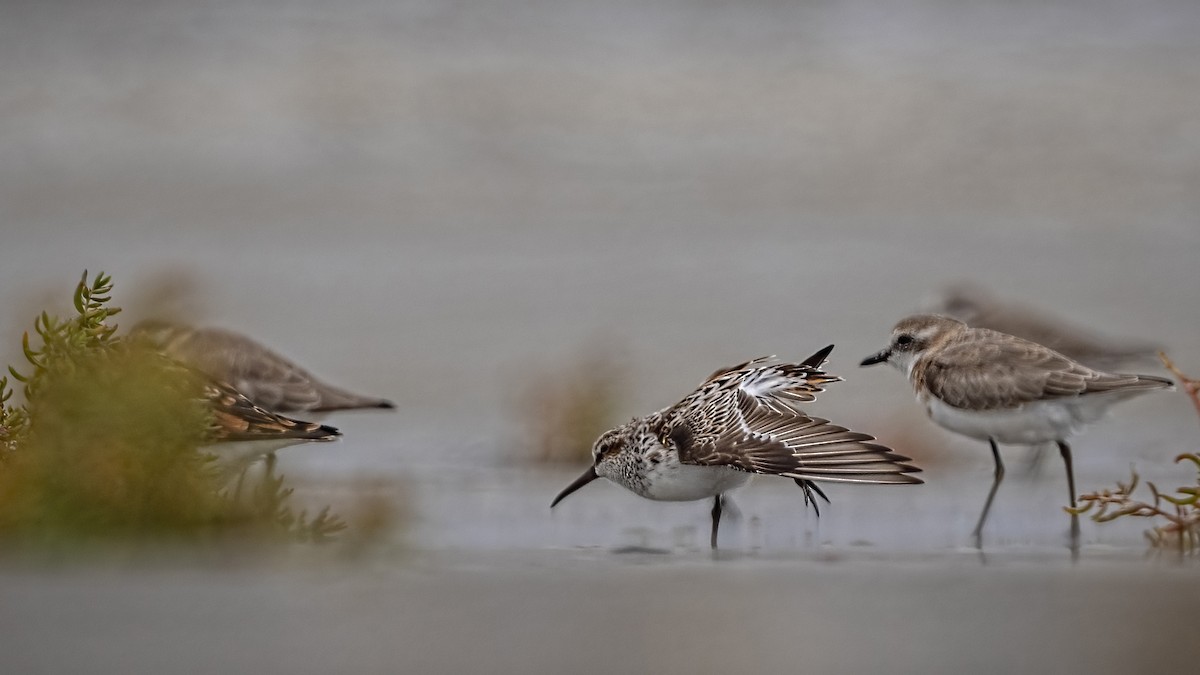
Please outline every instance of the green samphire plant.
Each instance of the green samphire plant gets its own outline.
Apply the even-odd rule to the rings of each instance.
[[[27,366],[22,370],[9,367],[11,378],[23,385],[24,403],[17,404],[8,377],[0,379],[0,538],[26,545],[71,545],[128,540],[216,541],[243,535],[253,540],[324,540],[346,525],[323,509],[315,519],[293,511],[289,504],[292,491],[269,471],[252,481],[243,473],[232,487],[217,469],[214,455],[204,450],[212,413],[205,399],[201,377],[171,363],[140,342],[122,338],[111,320],[121,309],[110,306],[112,279],[101,273],[89,282],[86,271],[74,292],[74,314],[63,320],[44,312],[35,320],[33,337],[27,332],[22,340]]]

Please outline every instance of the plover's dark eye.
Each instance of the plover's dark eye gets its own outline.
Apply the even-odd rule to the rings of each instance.
[[[907,347],[913,343],[914,339],[911,335],[903,334],[896,337],[895,342],[897,346],[902,347]]]

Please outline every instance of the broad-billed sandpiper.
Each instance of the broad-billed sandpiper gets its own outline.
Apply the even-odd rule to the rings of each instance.
[[[800,363],[776,363],[768,356],[715,372],[694,392],[671,407],[627,423],[602,434],[593,446],[593,465],[554,499],[551,507],[596,478],[604,477],[649,500],[688,501],[713,498],[710,546],[715,549],[724,493],[747,483],[754,473],[790,477],[803,489],[805,500],[816,508],[816,496],[829,500],[813,481],[877,484],[915,484],[923,482],[910,474],[920,470],[906,462],[910,460],[875,442],[874,436],[852,431],[804,413],[797,405],[812,400],[825,384],[842,380],[819,369],[833,348],[832,344]]]

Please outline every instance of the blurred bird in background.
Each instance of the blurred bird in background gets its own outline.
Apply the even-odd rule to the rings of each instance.
[[[230,331],[214,328],[200,328],[161,321],[144,321],[134,326],[130,335],[148,341],[165,355],[194,368],[219,381],[227,383],[255,405],[270,411],[283,412],[324,412],[337,410],[367,408],[394,408],[394,403],[382,398],[355,394],[324,382],[288,359],[246,336]]]
[[[967,282],[960,282],[942,289],[936,297],[926,304],[925,311],[958,319],[973,327],[993,330],[1015,336],[1044,346],[1090,367],[1104,370],[1124,365],[1146,363],[1154,359],[1161,346],[1147,341],[1110,338],[1054,317],[1050,313],[1021,304],[1003,300],[979,285]]]

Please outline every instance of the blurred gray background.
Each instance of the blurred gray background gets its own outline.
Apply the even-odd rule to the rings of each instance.
[[[621,415],[641,414],[673,402],[715,368],[767,353],[799,359],[834,341],[830,370],[849,378],[814,405],[814,412],[881,435],[911,422],[932,442],[959,448],[919,491],[836,489],[819,531],[790,486],[762,480],[740,499],[751,520],[722,534],[724,542],[804,558],[817,546],[877,545],[879,555],[944,555],[963,546],[992,472],[985,445],[945,434],[926,422],[898,373],[857,369],[858,360],[884,345],[891,325],[944,284],[967,279],[1109,334],[1159,340],[1185,369],[1200,371],[1195,295],[1200,275],[1200,5],[1194,2],[752,1],[669,2],[135,1],[9,1],[0,10],[0,354],[17,363],[21,333],[44,306],[66,313],[73,284],[84,268],[114,274],[125,323],[149,316],[183,318],[247,332],[340,385],[393,398],[397,413],[336,417],[347,436],[337,447],[290,448],[280,460],[287,471],[334,478],[367,474],[407,478],[420,516],[409,536],[425,551],[468,551],[521,577],[528,564],[558,569],[540,553],[507,562],[496,551],[622,545],[702,549],[707,507],[645,503],[611,486],[589,488],[549,516],[545,505],[571,474],[512,466],[522,441],[512,399],[520,384],[598,344],[613,345],[632,367],[635,387]],[[1196,420],[1183,396],[1134,401],[1076,443],[1080,490],[1108,486],[1134,463],[1149,475],[1184,477],[1168,460],[1195,447]],[[999,545],[1059,551],[1062,477],[1056,456],[1036,479],[1006,483],[991,517]],[[1087,542],[1139,552],[1141,524],[1101,530],[1085,522]],[[881,667],[848,644],[832,665]],[[970,642],[940,663],[980,669]],[[1028,580],[986,581],[984,596],[1002,598]],[[966,594],[946,601],[960,616],[978,611]],[[587,561],[623,580],[632,573],[622,563]],[[852,590],[869,571],[821,582]],[[1060,658],[1052,641],[1039,644],[1034,660]],[[1023,608],[1001,604],[1001,615],[1022,626]],[[545,621],[562,621],[572,608],[550,607]],[[897,614],[923,616],[916,596]],[[1129,666],[1106,655],[1093,668]],[[583,634],[571,646],[599,648]]]
[[[1158,338],[1185,357],[1200,354],[1194,307],[1200,245],[1200,10],[1193,2],[707,2],[258,2],[6,2],[0,33],[0,217],[5,232],[0,282],[4,344],[10,351],[47,297],[63,305],[82,268],[114,273],[129,319],[176,310],[252,334],[333,379],[389,394],[421,419],[450,407],[487,416],[512,369],[573,350],[597,336],[626,344],[637,361],[644,405],[661,406],[719,365],[766,353],[798,358],[836,341],[833,367],[846,372],[884,340],[892,323],[942,283],[968,278],[1114,334]],[[871,372],[856,376],[858,396],[887,387],[886,402],[907,388],[895,378]]]

